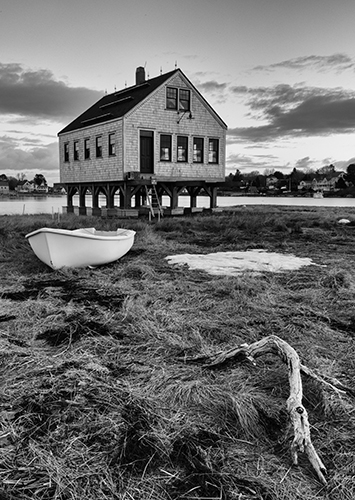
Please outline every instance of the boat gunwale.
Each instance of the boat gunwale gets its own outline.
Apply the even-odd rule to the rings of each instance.
[[[120,229],[127,234],[117,234],[117,231],[112,231],[111,230],[112,235],[103,235],[92,233],[80,233],[79,230],[71,230],[51,228],[41,228],[25,235],[25,239],[29,239],[34,236],[45,233],[53,234],[75,238],[81,238],[91,240],[100,241],[110,241],[125,240],[133,237],[136,233],[135,231],[128,229]],[[80,228],[84,230],[89,228]],[[108,234],[110,231],[106,231]]]

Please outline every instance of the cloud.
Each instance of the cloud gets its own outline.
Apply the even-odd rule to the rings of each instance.
[[[198,89],[202,92],[200,93],[208,92],[206,93],[222,92],[226,89],[227,85],[227,83],[218,83],[218,82],[214,80],[204,82],[198,84]]]
[[[197,80],[195,84],[196,88],[202,93],[200,94],[206,94],[214,98],[214,103],[225,103],[228,98],[227,92],[225,92],[228,88],[228,83],[224,82],[220,83],[215,80],[209,80],[202,82]]]
[[[254,71],[271,71],[279,69],[291,69],[295,70],[314,69],[317,71],[325,71],[334,70],[337,72],[342,72],[348,70],[355,70],[355,60],[346,54],[342,53],[336,53],[329,56],[319,56],[315,55],[303,56],[283,61],[269,65],[260,65],[253,68]]]
[[[352,157],[345,161],[344,160],[336,161],[329,161],[329,159],[326,159],[323,161],[324,165],[329,165],[331,162],[336,168],[336,170],[341,170],[346,171],[348,166],[351,164],[355,164],[355,157]]]
[[[5,115],[18,115],[26,118],[31,117],[40,119],[44,118],[56,121],[66,121],[77,116],[101,97],[104,93],[83,87],[71,87],[63,81],[56,80],[51,72],[45,69],[33,70],[26,69],[20,64],[14,63],[6,64],[0,63],[0,114]]]
[[[243,140],[258,141],[266,141],[281,138],[319,135],[323,136],[333,134],[354,132],[355,126],[354,118],[355,114],[355,92],[339,88],[331,89],[316,87],[309,87],[299,84],[292,86],[285,84],[280,84],[272,87],[257,87],[253,88],[237,87],[232,87],[231,92],[235,95],[239,95],[246,99],[246,104],[249,110],[248,116],[263,123],[257,126],[229,129],[228,134],[228,142],[238,142]]]
[[[296,161],[295,168],[298,170],[302,170],[304,171],[311,168],[316,162],[313,160],[311,160],[309,156],[306,156]]]
[[[57,174],[59,168],[58,157],[58,143],[56,142],[41,146],[35,145],[26,150],[20,148],[17,140],[7,136],[2,136],[0,139],[0,173],[8,174],[9,171],[16,172],[25,172],[34,170],[38,173],[42,173],[44,171],[52,171]]]
[[[280,164],[280,159],[276,156],[271,154],[253,155],[248,156],[243,154],[230,154],[227,159],[226,164],[227,169],[227,173],[230,172],[234,173],[238,169],[242,172],[258,171],[262,172],[266,169],[274,168],[276,170],[280,170],[284,169],[289,168],[290,164],[284,165]]]

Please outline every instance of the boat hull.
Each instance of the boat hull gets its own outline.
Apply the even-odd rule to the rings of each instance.
[[[117,231],[98,231],[94,228],[86,228],[74,230],[70,230],[49,228],[42,228],[25,235],[32,249],[38,258],[53,269],[60,269],[64,267],[94,267],[109,263],[118,260],[130,250],[134,242],[135,231],[124,229],[117,229]]]

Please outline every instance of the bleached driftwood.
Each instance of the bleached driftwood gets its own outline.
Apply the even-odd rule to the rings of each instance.
[[[303,393],[301,375],[301,369],[309,376],[313,376],[319,380],[323,381],[312,372],[301,365],[299,357],[296,351],[286,342],[280,338],[272,335],[249,345],[244,344],[236,348],[218,355],[204,366],[211,368],[223,364],[227,361],[233,359],[237,360],[242,359],[247,359],[253,362],[256,358],[269,353],[278,355],[288,368],[288,373],[290,389],[290,395],[287,401],[287,408],[294,432],[294,438],[291,447],[291,452],[293,464],[298,465],[298,452],[304,452],[307,456],[321,483],[325,485],[327,484],[325,477],[326,469],[315,449],[311,441],[309,422],[307,412],[302,403]],[[331,386],[330,382],[324,382],[328,385]],[[333,388],[339,392],[339,388]]]

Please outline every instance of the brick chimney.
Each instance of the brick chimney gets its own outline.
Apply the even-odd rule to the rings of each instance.
[[[138,67],[137,66],[136,73],[136,85],[137,85],[141,84],[145,82],[145,71],[144,67],[140,67],[142,66]]]

